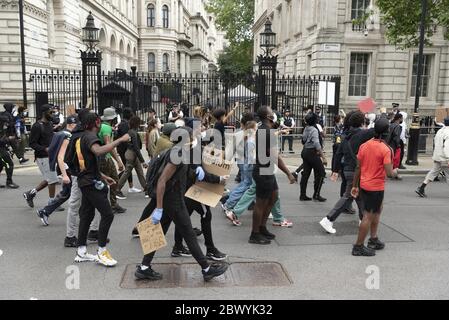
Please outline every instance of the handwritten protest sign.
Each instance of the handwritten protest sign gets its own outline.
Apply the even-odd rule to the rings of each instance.
[[[65,111],[66,111],[65,115],[68,116],[76,114],[76,110],[74,105],[68,105],[70,106],[66,106]]]
[[[160,223],[156,225],[152,224],[151,218],[149,218],[139,223],[138,223],[137,227],[141,243],[142,248],[145,255],[158,250],[163,247],[167,246],[167,243]]]
[[[224,160],[224,155],[222,150],[213,148],[206,147],[203,151],[202,158],[202,163],[203,169],[209,173],[219,176],[229,175],[231,171],[232,165],[231,161]]]
[[[185,196],[189,198],[211,207],[216,207],[224,192],[224,185],[220,184],[213,184],[205,182],[197,182],[186,192]],[[224,159],[223,151],[222,150],[209,147],[205,147],[202,156],[202,166],[205,171],[216,176],[226,176],[230,174],[232,166],[232,162]]]
[[[438,123],[443,123],[445,118],[449,116],[449,108],[437,108],[435,111],[435,121]]]
[[[223,195],[224,189],[224,185],[220,184],[214,184],[203,182],[198,182],[192,186],[187,192],[185,196],[189,198],[211,207],[215,207],[218,203]]]

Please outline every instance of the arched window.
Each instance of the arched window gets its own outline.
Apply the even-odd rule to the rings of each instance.
[[[156,71],[156,67],[155,54],[153,53],[149,53],[148,58],[148,71],[150,72],[154,72]]]
[[[165,72],[169,72],[169,56],[166,52],[163,56],[163,70],[161,71]]]
[[[162,7],[163,23],[163,28],[169,28],[169,9],[167,5],[165,5]]]
[[[154,4],[149,4],[147,8],[147,26],[150,27],[154,27],[155,25],[155,8]]]

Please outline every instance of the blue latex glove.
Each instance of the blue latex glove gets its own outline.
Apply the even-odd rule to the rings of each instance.
[[[156,225],[159,224],[162,217],[163,211],[163,209],[156,208],[153,212],[151,217],[152,221],[152,223]]]
[[[203,181],[205,177],[205,173],[202,167],[197,167],[196,172],[196,174],[198,181]]]

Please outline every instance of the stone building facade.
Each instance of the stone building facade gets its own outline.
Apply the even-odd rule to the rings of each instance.
[[[253,29],[255,37],[254,63],[261,52],[259,45],[259,35],[263,30],[267,17],[273,22],[273,31],[277,33],[277,47],[273,52],[279,56],[278,70],[281,75],[305,76],[323,74],[341,75],[342,79],[340,95],[341,108],[348,109],[356,108],[356,103],[366,97],[372,97],[381,105],[389,108],[393,102],[401,103],[401,109],[413,110],[416,84],[417,56],[418,48],[400,50],[389,44],[385,37],[385,27],[381,24],[379,12],[376,6],[375,0],[255,0],[255,23]],[[437,31],[432,40],[434,46],[425,48],[424,74],[421,106],[422,114],[433,114],[433,110],[440,105],[449,106],[449,42],[443,38],[443,29],[437,26]],[[373,12],[365,25],[354,25],[353,20],[363,15],[366,9]]]
[[[102,70],[106,72],[119,68],[129,70],[131,66],[137,66],[138,72],[172,73],[206,73],[215,70],[217,58],[224,45],[224,34],[216,30],[214,23],[214,17],[205,11],[206,0],[24,0],[24,19],[27,80],[30,73],[40,69],[81,69],[80,50],[85,48],[81,39],[81,31],[85,24],[87,15],[91,11],[95,19],[95,24],[100,30],[100,41],[98,48],[103,52]],[[0,0],[0,101],[22,101],[19,17],[18,0]]]

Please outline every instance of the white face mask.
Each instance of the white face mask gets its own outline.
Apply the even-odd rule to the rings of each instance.
[[[15,107],[12,111],[12,114],[15,118],[18,114],[18,112],[16,108]]]

